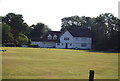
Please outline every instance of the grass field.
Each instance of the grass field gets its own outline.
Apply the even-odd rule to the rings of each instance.
[[[117,79],[118,77],[118,54],[116,53],[110,53],[94,52],[90,52],[87,50],[79,50],[61,49],[56,49],[38,48],[26,48],[4,47],[3,49],[8,50],[5,52],[3,52],[2,56],[4,57],[2,59],[3,63],[3,71],[2,75],[3,79],[88,79],[88,74],[91,69],[95,70],[95,79]]]

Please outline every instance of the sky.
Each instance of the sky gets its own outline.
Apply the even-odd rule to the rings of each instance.
[[[116,17],[118,17],[118,4],[119,0],[0,0],[0,16],[4,16],[9,13],[22,14],[25,21],[29,26],[33,24],[37,24],[37,23],[41,22],[45,24],[54,31],[59,31],[61,27],[61,19],[65,17],[69,17],[72,16],[77,15],[81,17],[81,16],[92,17],[96,17],[103,13],[111,13]]]

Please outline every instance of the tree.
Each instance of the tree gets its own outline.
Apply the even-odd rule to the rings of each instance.
[[[17,40],[19,43],[20,44],[25,44],[29,42],[29,38],[28,40],[27,36],[23,35],[25,34],[20,33],[17,38]]]
[[[10,26],[11,26],[12,32],[14,34],[25,33],[23,34],[28,33],[29,28],[27,24],[24,22],[23,17],[21,14],[9,13],[5,16],[5,18],[4,16],[2,21]]]
[[[37,23],[36,25],[32,25],[31,27],[31,31],[29,35],[27,36],[32,37],[42,37],[46,32],[51,30],[48,26],[42,23]]]
[[[18,32],[22,32],[27,30],[22,30],[26,28],[24,27],[27,27],[25,22],[24,24],[23,16],[21,14],[9,13],[4,17],[3,16],[3,20],[1,20],[12,27],[12,29],[13,29],[17,31]]]
[[[13,34],[11,32],[11,27],[8,25],[4,23],[2,23],[2,40],[3,44],[9,42],[11,42],[13,39]]]
[[[118,50],[119,48],[118,40],[119,42],[120,40],[120,20],[112,15],[111,13],[104,13],[106,14],[101,14],[97,17],[94,17],[94,18],[82,16],[82,17],[77,16],[65,17],[61,19],[62,23],[61,30],[62,31],[71,27],[76,27],[87,28],[91,27],[91,31],[93,35],[92,36],[93,44],[92,42],[94,49],[99,50],[106,50],[113,49]]]
[[[83,16],[82,17],[76,16],[72,16],[70,17],[65,17],[61,19],[62,23],[61,30],[67,29],[71,27],[81,27],[84,28],[82,27],[86,28],[91,26],[92,22],[92,18]]]
[[[29,33],[29,25],[28,27],[27,23],[24,22],[23,17],[21,14],[9,13],[4,17],[3,16],[2,22],[10,26],[11,27],[11,31],[10,31],[13,35],[14,41],[11,42],[16,43],[17,42],[18,43],[22,43],[20,42],[19,42],[18,38],[20,34],[24,34],[24,35],[28,33]],[[20,38],[19,37],[19,39],[20,39]]]
[[[101,14],[97,17],[96,17],[94,21],[92,30],[94,35],[93,40],[96,40],[92,43],[94,43],[96,49],[103,50],[114,49],[118,49],[118,34],[120,30],[118,26],[118,21],[120,20],[115,17],[110,13],[104,13],[106,14]]]

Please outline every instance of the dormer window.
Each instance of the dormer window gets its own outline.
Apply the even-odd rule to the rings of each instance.
[[[64,40],[69,40],[69,37],[65,37]]]
[[[57,35],[54,35],[53,38],[53,40],[57,40]]]
[[[48,40],[52,40],[52,37],[49,33],[48,38]]]

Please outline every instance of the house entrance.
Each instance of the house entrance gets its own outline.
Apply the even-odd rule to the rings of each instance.
[[[68,48],[68,44],[66,42],[66,48]]]

